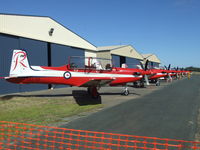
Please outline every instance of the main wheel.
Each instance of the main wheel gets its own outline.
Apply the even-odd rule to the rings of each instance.
[[[142,80],[140,83],[140,87],[143,88],[144,88],[144,82]]]
[[[97,98],[101,95],[98,93],[97,87],[88,87],[87,91],[90,96],[91,94],[91,97],[96,99]]]

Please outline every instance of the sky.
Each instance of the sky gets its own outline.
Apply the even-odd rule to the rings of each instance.
[[[33,0],[35,1],[27,0],[1,0],[0,9],[0,13],[17,14],[29,15],[48,16],[62,24],[96,46],[127,45],[131,45],[140,53],[151,53],[156,54],[161,61],[163,65],[173,64],[171,66],[187,67],[189,66],[200,67],[200,0]]]

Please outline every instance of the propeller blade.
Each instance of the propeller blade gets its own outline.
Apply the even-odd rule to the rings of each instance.
[[[171,65],[170,63],[167,70],[170,70]]]
[[[166,70],[167,70],[167,66],[164,66]]]
[[[147,58],[147,61],[146,61],[144,70],[146,71],[148,69],[148,65],[149,61]]]

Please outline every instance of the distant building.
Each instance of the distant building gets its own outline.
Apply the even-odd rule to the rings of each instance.
[[[161,62],[159,58],[154,54],[141,54],[143,58],[143,62],[144,64],[147,60],[148,58],[149,61],[149,65],[148,63],[149,68],[158,68]]]
[[[126,65],[130,68],[134,68],[141,63],[139,62],[143,60],[143,57],[139,54],[135,48],[130,45],[121,45],[119,46],[113,46],[97,47],[96,57],[98,57],[112,59],[113,62],[115,67],[121,67],[123,63],[124,64],[128,64]]]

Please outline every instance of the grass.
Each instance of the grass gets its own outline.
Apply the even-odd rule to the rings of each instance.
[[[9,121],[14,122],[27,123],[41,125],[47,125],[56,123],[61,122],[63,118],[71,116],[80,114],[81,113],[90,111],[101,107],[103,106],[99,104],[97,105],[88,105],[80,106],[72,99],[74,98],[66,97],[53,98],[39,97],[14,97],[8,100],[1,100],[0,98],[0,121]]]
[[[102,107],[102,105],[100,104],[79,106],[72,97],[56,97],[52,98],[44,97],[13,97],[9,98],[0,98],[0,121],[4,121],[15,122],[31,124],[49,126],[47,125],[54,126],[59,126],[64,120],[64,118],[69,117],[74,115],[78,115],[84,112],[89,112],[97,109]],[[25,129],[23,125],[18,125],[18,129],[17,127],[16,129],[14,124],[10,124],[10,126],[6,126],[7,124],[4,125],[0,123],[2,125],[2,129],[0,125],[0,147],[4,145],[5,144],[10,141],[11,142],[15,140],[14,137],[22,135],[23,137],[25,132],[30,133],[29,128]],[[6,143],[1,144],[2,141]]]

